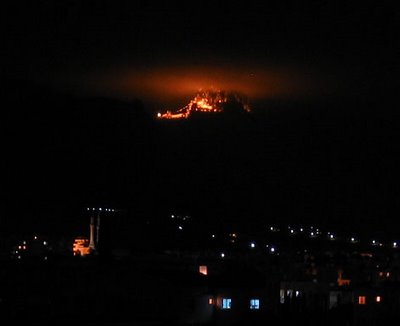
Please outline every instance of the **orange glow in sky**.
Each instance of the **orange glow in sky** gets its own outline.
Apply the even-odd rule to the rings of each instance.
[[[91,75],[84,80],[84,86],[105,96],[113,96],[125,98],[134,98],[162,105],[166,108],[175,109],[184,105],[201,89],[215,89],[238,92],[247,96],[250,100],[267,99],[279,97],[300,97],[305,94],[315,93],[320,84],[311,78],[312,74],[302,73],[294,69],[282,68],[268,69],[264,67],[237,66],[187,65],[174,65],[176,66],[144,68],[125,67],[111,69]]]

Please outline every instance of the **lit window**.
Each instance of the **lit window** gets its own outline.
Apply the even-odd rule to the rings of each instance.
[[[228,298],[223,298],[222,301],[222,309],[231,309],[231,305],[232,299]]]
[[[199,266],[199,273],[205,275],[209,274],[208,273],[207,266],[203,265],[201,266]]]
[[[358,299],[358,304],[361,305],[365,305],[366,303],[366,297],[364,296],[359,296]]]
[[[252,310],[256,310],[260,309],[260,300],[258,299],[251,299],[250,302],[250,309]]]
[[[213,298],[209,298],[208,300],[208,304],[211,305],[215,304],[214,303],[214,299]]]
[[[378,304],[379,303],[382,301],[382,297],[380,296],[376,296],[375,300]]]

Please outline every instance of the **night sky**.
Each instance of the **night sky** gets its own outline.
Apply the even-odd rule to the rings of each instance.
[[[397,94],[399,69],[398,14],[386,1],[364,1],[361,6],[348,2],[317,1],[307,5],[300,2],[293,5],[286,1],[245,3],[215,1],[211,4],[190,2],[181,4],[148,2],[50,1],[10,2],[2,7],[2,83],[6,136],[4,140],[5,210],[1,213],[4,232],[14,232],[18,229],[48,231],[73,229],[80,219],[79,210],[90,204],[125,207],[134,219],[162,216],[177,211],[188,213],[211,221],[224,218],[233,220],[314,222],[389,232],[398,218],[400,205],[399,172],[399,147],[396,139],[399,135]],[[254,109],[249,117],[221,117],[207,121],[188,121],[180,123],[157,122],[153,118],[155,112],[167,108],[175,109],[187,103],[199,89],[211,88],[239,91],[249,97]]]

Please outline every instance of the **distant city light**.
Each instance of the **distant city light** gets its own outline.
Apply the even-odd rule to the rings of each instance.
[[[222,301],[222,309],[231,309],[232,299],[228,298],[223,298]]]
[[[178,226],[179,231],[180,230],[183,230],[183,227],[182,226]]]
[[[225,253],[221,253],[220,255],[222,259],[223,258],[225,257]]]
[[[256,246],[254,242],[251,242],[250,245],[251,248],[255,248],[255,246]]]
[[[397,242],[393,242],[393,246],[392,244],[393,248],[397,248],[398,247],[398,243]]]
[[[252,310],[256,310],[260,309],[260,300],[258,299],[250,299],[250,309]]]
[[[206,265],[203,265],[199,266],[199,273],[205,275],[209,274],[208,273],[208,269]]]

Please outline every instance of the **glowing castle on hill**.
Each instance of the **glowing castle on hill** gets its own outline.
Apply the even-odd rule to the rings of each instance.
[[[162,119],[184,119],[189,118],[192,114],[196,112],[203,113],[220,113],[226,111],[230,103],[234,103],[242,110],[246,112],[250,112],[250,108],[247,102],[243,97],[236,93],[227,93],[223,91],[200,91],[187,105],[180,109],[173,111],[168,110],[164,113],[158,112],[157,114],[157,118]]]

